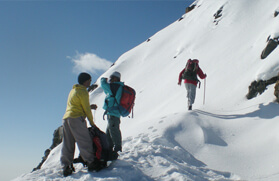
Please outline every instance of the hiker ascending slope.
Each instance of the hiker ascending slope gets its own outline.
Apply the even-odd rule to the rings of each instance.
[[[121,82],[120,83],[121,75],[119,72],[115,72],[110,76],[109,83],[108,82],[107,78],[101,78],[101,86],[104,91],[106,95],[104,106],[103,108],[106,110],[105,113],[107,115],[108,123],[106,133],[108,137],[109,143],[111,146],[112,151],[113,149],[112,156],[111,154],[112,159],[117,159],[118,155],[118,151],[122,152],[122,138],[120,128],[120,116],[121,116],[118,108],[117,108],[120,101],[124,84],[125,83]]]
[[[184,79],[185,86],[187,91],[188,105],[188,110],[192,110],[192,106],[195,100],[196,92],[196,88],[198,83],[200,83],[197,76],[198,76],[202,79],[206,78],[206,73],[205,75],[199,66],[199,61],[196,59],[192,59],[194,60],[189,59],[184,69],[180,72],[179,76],[178,85],[182,85],[181,84],[182,79]]]
[[[63,175],[66,176],[71,175],[74,170],[73,163],[74,156],[75,150],[75,142],[77,142],[82,158],[87,162],[88,166],[88,171],[94,171],[97,164],[95,160],[94,161],[94,156],[92,140],[90,136],[85,118],[87,117],[91,125],[91,126],[95,126],[91,110],[97,108],[95,104],[90,105],[89,100],[89,95],[87,89],[90,85],[91,81],[91,76],[86,73],[80,73],[78,77],[78,84],[74,85],[72,90],[70,92],[68,98],[66,111],[63,118],[63,141],[60,160],[63,168]]]

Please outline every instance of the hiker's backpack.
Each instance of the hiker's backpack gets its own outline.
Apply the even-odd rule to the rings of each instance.
[[[112,107],[113,108],[109,108],[105,111],[107,111],[115,109],[119,110],[119,112],[122,117],[126,117],[127,116],[132,112],[132,117],[133,115],[133,110],[135,99],[135,97],[136,93],[134,89],[126,85],[124,85],[122,90],[122,94],[119,102],[115,99],[116,106]],[[112,92],[113,96],[115,96],[117,91],[121,85],[112,83],[111,85],[110,83],[110,88]]]
[[[131,112],[133,108],[134,104],[135,98],[136,93],[134,89],[126,85],[125,84],[122,91],[122,95],[120,100],[119,109],[121,116],[124,117],[128,116]]]
[[[89,128],[88,129],[93,142],[93,146],[95,155],[98,160],[107,161],[109,160],[109,156],[111,147],[109,144],[109,142],[106,134],[98,128],[94,126]]]
[[[107,165],[107,161],[113,160],[116,158],[112,157],[113,154],[112,145],[109,144],[108,137],[105,133],[98,128],[94,126],[89,128],[88,129],[89,133],[92,140],[93,146],[94,155],[94,159],[98,160],[99,161],[99,165],[98,169],[101,169],[106,167]],[[79,157],[74,159],[73,162],[74,163],[82,163],[84,167],[85,166],[89,166],[87,162],[83,160],[83,159],[80,154]]]
[[[196,59],[193,60],[189,59],[186,64],[184,72],[182,74],[182,79],[184,79],[198,81],[197,74],[198,68],[199,70],[199,64],[198,66],[199,61]]]

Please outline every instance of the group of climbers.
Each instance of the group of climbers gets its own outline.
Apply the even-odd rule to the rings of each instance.
[[[100,161],[96,156],[96,151],[94,145],[94,139],[92,139],[92,135],[87,127],[87,123],[86,118],[87,118],[92,128],[95,128],[100,131],[93,121],[93,117],[91,109],[97,110],[97,105],[93,104],[90,105],[89,98],[89,94],[87,88],[90,87],[91,81],[91,76],[87,73],[84,72],[79,74],[78,79],[78,84],[75,84],[69,94],[68,98],[66,111],[63,117],[63,140],[60,160],[63,170],[63,175],[66,176],[71,175],[75,170],[72,163],[81,162],[88,167],[88,171],[98,171],[101,169],[100,165],[102,165]],[[101,80],[101,87],[106,95],[105,102],[103,107],[106,111],[105,112],[108,122],[106,131],[106,135],[109,146],[109,153],[110,155],[108,160],[116,160],[118,157],[118,152],[122,152],[122,138],[120,128],[120,117],[123,115],[118,107],[121,101],[121,97],[123,94],[125,86],[123,82],[121,82],[121,74],[118,72],[113,72],[108,79],[103,77]],[[199,66],[199,61],[196,59],[192,60],[190,58],[187,62],[186,67],[180,72],[178,83],[180,86],[183,78],[187,92],[188,104],[188,110],[192,110],[192,106],[195,100],[197,83],[199,83],[198,76],[202,79],[207,78]],[[80,157],[74,160],[75,146],[76,142],[80,152]]]
[[[75,142],[78,145],[81,157],[85,161],[89,171],[95,171],[100,169],[100,161],[96,157],[93,146],[93,141],[89,131],[87,127],[86,118],[88,119],[91,126],[97,128],[93,120],[91,109],[97,109],[97,105],[89,103],[89,94],[87,90],[91,83],[91,76],[87,73],[80,73],[78,77],[78,84],[75,84],[69,94],[68,98],[66,111],[63,118],[63,140],[60,161],[63,168],[63,175],[66,176],[71,175],[74,170],[73,164],[75,149]],[[120,112],[116,109],[112,110],[108,109],[106,112],[108,119],[108,124],[106,132],[107,138],[109,142],[111,150],[111,160],[117,159],[119,151],[122,151],[121,135],[120,126]],[[101,82],[101,86],[104,90],[107,96],[105,100],[105,106],[112,107],[120,101],[123,84],[123,82],[120,82],[121,76],[120,72],[114,72],[110,77],[109,84],[107,78],[102,78]],[[119,85],[116,89],[114,85]]]

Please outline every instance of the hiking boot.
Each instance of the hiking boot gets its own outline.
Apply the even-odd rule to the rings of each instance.
[[[101,164],[102,168],[106,168],[107,166],[107,161],[101,161]]]
[[[192,105],[188,107],[188,110],[192,110]]]
[[[72,172],[75,172],[75,167],[74,169],[73,164],[67,166],[63,169],[63,173],[64,177],[66,177],[72,174]]]
[[[80,155],[79,157],[74,159],[73,162],[74,163],[82,163],[84,167],[87,167],[87,162],[83,160],[83,159]]]
[[[113,150],[115,152],[119,152],[117,151],[122,152],[122,147],[120,146],[115,146]]]
[[[96,172],[100,171],[103,167],[102,162],[101,164],[100,160],[96,159],[88,165],[88,171],[91,172],[96,171]]]
[[[112,158],[109,160],[117,160],[117,159],[119,155],[117,152],[118,151],[112,151],[110,158]]]

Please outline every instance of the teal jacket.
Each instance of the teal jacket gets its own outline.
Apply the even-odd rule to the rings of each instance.
[[[121,97],[124,84],[125,83],[121,82],[108,83],[106,78],[101,78],[101,86],[104,91],[104,92],[106,95],[106,96],[104,104],[103,109],[107,111],[107,113],[105,114],[109,115],[114,116],[119,118],[121,116],[117,107],[120,102]]]

